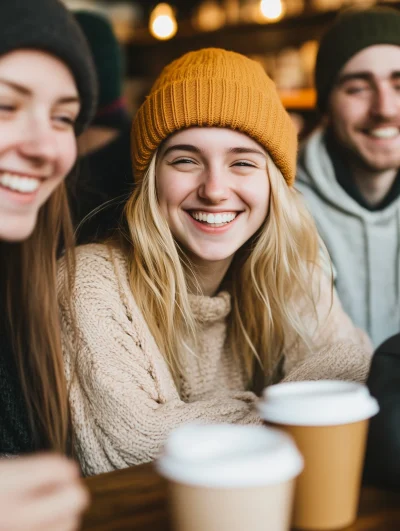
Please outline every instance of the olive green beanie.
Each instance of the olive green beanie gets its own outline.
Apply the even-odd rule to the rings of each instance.
[[[75,18],[87,40],[94,62],[99,86],[98,103],[98,112],[112,104],[122,96],[123,91],[124,63],[122,50],[113,29],[111,23],[102,13],[86,10],[78,10],[74,12]]]
[[[373,7],[367,9],[349,10],[339,15],[335,21],[322,38],[317,56],[315,72],[315,83],[317,94],[317,105],[320,112],[325,113],[330,92],[340,71],[349,60],[361,50],[373,45],[383,44],[400,45],[400,11],[387,7]]]

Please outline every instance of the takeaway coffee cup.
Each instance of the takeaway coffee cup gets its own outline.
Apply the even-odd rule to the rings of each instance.
[[[283,432],[261,426],[213,425],[188,424],[175,430],[168,439],[162,456],[156,463],[158,471],[169,480],[170,509],[175,531],[289,531],[295,480],[303,467],[303,460],[291,438]]]
[[[297,481],[292,525],[297,529],[320,530],[331,530],[340,529],[349,525],[356,519],[368,424],[368,419],[379,411],[377,402],[369,393],[367,387],[361,384],[349,382],[324,380],[315,382],[299,382],[278,384],[265,389],[259,405],[260,414],[267,424],[281,428],[293,437],[304,459],[304,469]]]

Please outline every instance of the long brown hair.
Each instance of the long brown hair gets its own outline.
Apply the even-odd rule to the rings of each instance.
[[[39,212],[36,226],[31,236],[25,241],[18,243],[0,242],[1,291],[10,334],[11,343],[28,414],[34,444],[37,449],[51,449],[64,452],[70,452],[67,389],[63,365],[56,280],[56,262],[61,246],[64,250],[67,263],[67,275],[65,289],[71,289],[73,280],[74,264],[73,254],[74,238],[65,185],[63,182],[42,207]]]

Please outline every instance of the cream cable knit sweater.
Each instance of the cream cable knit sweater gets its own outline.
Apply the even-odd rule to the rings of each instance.
[[[164,360],[136,304],[129,287],[125,262],[121,254],[102,245],[88,245],[77,249],[77,275],[74,296],[78,333],[78,338],[74,336],[71,317],[62,289],[63,265],[62,260],[59,275],[59,289],[67,379],[70,385],[70,402],[76,441],[76,449],[84,474],[91,475],[150,461],[156,457],[168,433],[180,424],[196,420],[245,424],[260,422],[254,407],[255,395],[245,390],[244,376],[240,366],[234,362],[224,345],[226,334],[226,318],[230,310],[230,295],[224,291],[214,297],[191,297],[191,305],[196,317],[202,324],[197,356],[187,359],[187,374],[180,397]],[[306,346],[289,340],[284,359],[285,380],[331,378],[363,381],[366,377],[370,361],[370,345],[367,338],[354,327],[335,297],[325,326],[319,327],[314,336],[317,354],[310,355]],[[323,285],[324,294],[318,307],[319,316],[326,316],[331,303],[329,285]],[[304,307],[302,313],[310,322],[310,327],[315,326]]]

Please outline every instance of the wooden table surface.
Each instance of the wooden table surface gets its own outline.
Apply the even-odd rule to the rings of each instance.
[[[171,529],[168,522],[166,496],[166,485],[164,480],[158,476],[151,464],[147,464],[89,478],[84,481],[90,490],[92,498],[92,504],[84,519],[82,531],[167,531]],[[363,487],[362,492],[358,520],[346,531],[400,531],[400,493],[385,491]]]

